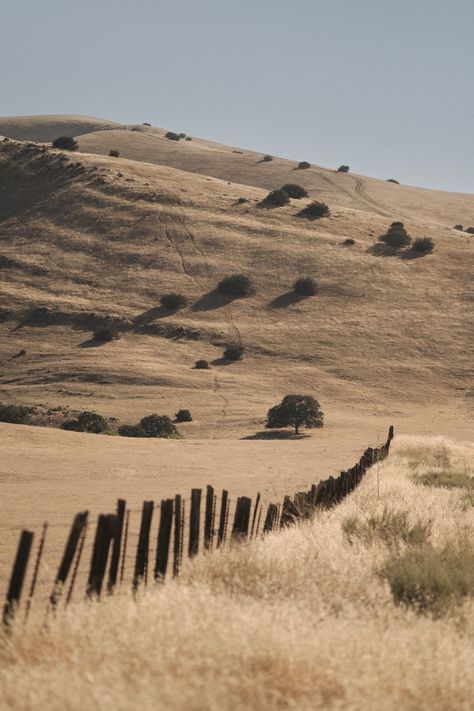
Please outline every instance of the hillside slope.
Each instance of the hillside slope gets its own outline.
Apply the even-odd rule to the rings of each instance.
[[[474,319],[472,315],[474,250],[473,238],[443,226],[439,214],[429,223],[423,215],[429,210],[420,203],[420,218],[403,219],[412,237],[429,235],[436,241],[436,253],[416,260],[375,254],[376,239],[401,214],[388,203],[362,204],[331,184],[317,195],[331,205],[331,216],[311,223],[296,216],[306,199],[275,210],[257,206],[266,190],[150,163],[83,154],[63,154],[50,148],[7,141],[0,144],[0,262],[2,278],[1,400],[93,410],[128,421],[154,411],[172,414],[180,407],[190,408],[196,420],[183,428],[187,437],[243,436],[262,429],[265,411],[288,391],[315,392],[326,411],[328,426],[348,427],[364,421],[376,426],[382,415],[408,428],[467,434],[472,424]],[[257,287],[253,296],[229,302],[213,293],[221,277],[232,272],[250,273]],[[120,340],[98,347],[89,339],[92,329],[106,317],[116,318],[124,334]],[[296,276],[314,275],[320,288],[316,297],[297,301],[291,289]],[[172,315],[159,308],[160,293],[179,290],[190,300],[188,308]],[[224,344],[241,340],[247,351],[243,362],[227,366],[220,359]],[[303,183],[310,170],[292,172],[287,166],[279,184],[290,179]],[[191,367],[199,357],[216,362],[210,371],[196,371]],[[445,206],[458,199],[469,215],[470,198],[445,194]],[[413,206],[421,195],[432,195],[431,191],[412,191]],[[341,244],[347,237],[357,241],[352,248]],[[194,141],[177,145],[176,150],[195,145]],[[337,180],[354,181],[354,177],[337,175]],[[386,190],[409,189],[387,184]]]
[[[35,141],[48,143],[60,136],[77,136],[103,130],[122,128],[121,124],[104,119],[74,115],[37,115],[39,116],[17,117],[19,116],[0,117],[0,135],[19,140]]]

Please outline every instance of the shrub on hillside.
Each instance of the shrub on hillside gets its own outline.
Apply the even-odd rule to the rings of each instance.
[[[114,325],[110,324],[106,324],[97,328],[93,333],[93,339],[98,342],[108,342],[119,339],[120,335],[117,329]]]
[[[399,185],[400,184],[398,180],[391,178],[392,179],[387,179],[386,183],[387,182],[388,182]]]
[[[217,291],[221,293],[235,297],[241,297],[249,295],[253,289],[252,281],[249,277],[243,274],[233,274],[222,279],[217,286]]]
[[[0,404],[0,422],[3,422],[15,424],[27,424],[29,419],[30,408],[18,405],[10,405]]]
[[[185,141],[192,141],[192,137],[188,136],[186,136]]]
[[[379,240],[385,243],[395,250],[401,249],[410,245],[412,241],[402,222],[397,221],[392,223],[387,232],[379,237]]]
[[[139,424],[145,433],[147,437],[154,438],[175,438],[179,437],[179,433],[169,417],[152,414],[141,419]]]
[[[66,420],[61,426],[61,429],[100,434],[106,431],[108,426],[104,417],[95,413],[87,411],[83,411],[76,419]]]
[[[210,368],[209,363],[207,360],[201,359],[195,362],[194,368],[197,369],[208,369]]]
[[[298,164],[297,169],[307,169],[311,167],[311,165],[309,162],[305,161],[302,161]]]
[[[148,436],[143,428],[138,424],[124,424],[119,426],[118,431],[119,436],[131,437],[146,437]]]
[[[322,202],[314,201],[298,212],[296,216],[302,217],[308,219],[318,219],[322,217],[328,216],[330,212],[328,205]]]
[[[112,149],[112,150],[109,151],[109,155],[110,157],[114,157],[118,158],[120,156],[120,152],[117,150]]]
[[[186,307],[187,303],[186,297],[179,293],[172,292],[162,295],[160,298],[160,302],[163,307],[167,310],[172,311],[176,311]]]
[[[457,224],[454,226],[454,230],[455,229],[459,231],[464,231],[464,228],[462,224]]]
[[[269,155],[265,155],[262,160],[264,161],[262,162],[269,162],[273,161],[273,156]]]
[[[347,165],[341,165],[337,170],[337,172],[346,173],[348,173],[350,169],[351,168]]]
[[[238,361],[243,359],[244,351],[245,350],[243,346],[238,344],[229,344],[225,349],[223,353],[223,358],[229,361],[234,361],[232,362]]]
[[[348,238],[343,241],[343,246],[351,246],[355,245],[356,241],[352,238]]]
[[[307,192],[301,185],[289,183],[282,186],[281,190],[285,192],[289,197],[295,199],[299,199],[309,197]]]
[[[54,140],[52,144],[54,148],[63,149],[61,150],[78,151],[78,144],[76,140],[72,137],[66,136],[60,136]]]
[[[271,429],[280,428],[284,428],[290,426],[294,427],[295,435],[298,435],[300,427],[304,426],[308,428],[318,428],[323,427],[323,421],[324,415],[317,400],[313,397],[309,395],[286,395],[281,402],[281,403],[269,409],[267,415],[266,427]]]
[[[175,141],[179,141],[180,139],[180,137],[178,133],[172,131],[168,131],[165,135],[165,137],[169,140]]]
[[[310,277],[301,277],[294,282],[293,288],[296,293],[303,296],[314,296],[317,292],[317,288],[316,283],[314,279]]]
[[[184,139],[186,138],[186,134],[183,132],[181,132],[178,134],[180,139]]]
[[[260,205],[266,207],[280,207],[288,204],[290,199],[288,193],[281,189],[274,189],[261,201]]]
[[[193,418],[192,417],[191,412],[187,409],[180,409],[175,415],[175,420],[178,422],[191,422]]]
[[[427,237],[422,237],[414,240],[412,247],[413,251],[417,252],[421,254],[429,254],[434,251],[435,243],[431,238]]]
[[[470,234],[474,234],[474,227],[467,227],[465,231]]]

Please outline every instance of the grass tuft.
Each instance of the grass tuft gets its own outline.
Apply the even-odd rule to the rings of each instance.
[[[464,473],[458,471],[444,470],[440,470],[436,471],[428,471],[422,474],[416,475],[412,478],[415,483],[433,487],[458,488],[463,488],[474,491],[474,478]]]
[[[433,522],[418,520],[411,524],[408,511],[392,511],[385,508],[382,513],[364,518],[354,515],[345,519],[342,524],[344,534],[351,545],[356,539],[368,546],[380,541],[390,547],[398,547],[401,542],[411,545],[423,545],[429,540]]]

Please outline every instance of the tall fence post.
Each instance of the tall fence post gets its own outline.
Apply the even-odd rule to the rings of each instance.
[[[164,580],[166,575],[169,553],[173,515],[173,499],[166,499],[161,501],[160,512],[160,518],[154,573],[154,577],[156,581]]]
[[[258,492],[256,498],[255,506],[254,509],[253,513],[251,530],[250,534],[251,538],[253,538],[255,533],[255,528],[256,524],[257,514],[260,502],[260,498],[261,498],[260,492]]]
[[[125,515],[126,503],[124,499],[118,499],[117,504],[117,509],[115,527],[113,534],[113,541],[111,559],[109,571],[108,586],[108,592],[111,593],[116,585],[119,571],[122,538]]]
[[[69,574],[83,529],[87,523],[88,513],[86,510],[75,515],[69,534],[54,583],[52,592],[50,596],[50,603],[52,608],[55,608],[60,597],[65,583]]]
[[[191,496],[190,524],[189,531],[189,539],[188,554],[190,558],[194,557],[199,551],[200,518],[201,490],[199,489],[192,489]]]
[[[214,491],[213,487],[208,485],[206,491],[205,513],[204,528],[204,549],[207,550],[210,548],[212,539],[212,525],[214,502]]]
[[[106,515],[101,513],[98,518],[89,575],[86,592],[89,597],[96,595],[100,597],[107,564],[109,550],[115,524],[115,514]]]
[[[173,575],[174,577],[178,576],[181,562],[182,532],[183,523],[182,518],[182,504],[180,495],[176,495],[174,501],[174,538],[173,561]]]
[[[29,614],[36,586],[39,570],[41,560],[48,526],[47,522],[45,522],[42,529],[42,533],[36,557],[36,559],[27,602],[25,613],[25,622],[27,621]]]
[[[34,536],[33,532],[22,530],[20,537],[15,560],[13,567],[3,612],[3,625],[7,628],[11,625],[16,611],[20,603],[21,595]]]
[[[140,582],[146,578],[148,562],[150,531],[154,505],[154,501],[143,501],[139,538],[137,548],[133,584],[133,589],[137,590]]]
[[[217,542],[217,548],[224,542],[225,534],[225,527],[227,515],[228,505],[228,493],[227,489],[222,491],[221,504]]]
[[[278,505],[271,503],[268,506],[266,517],[264,523],[263,532],[266,533],[272,531],[277,522],[278,516]]]

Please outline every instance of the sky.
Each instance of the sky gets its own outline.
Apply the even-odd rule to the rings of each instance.
[[[0,115],[81,114],[134,124],[143,122],[232,145],[334,168],[347,163],[353,172],[419,186],[474,193],[474,0],[323,0],[32,0],[0,0]]]

